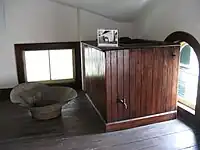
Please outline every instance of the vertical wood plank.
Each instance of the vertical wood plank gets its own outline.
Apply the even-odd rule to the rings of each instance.
[[[169,81],[170,83],[169,78],[170,80],[169,74],[170,70],[169,67],[170,69],[169,56],[168,49],[159,48],[161,49],[159,50],[163,52],[163,75],[162,79],[163,77],[162,88],[162,101],[164,108],[162,108],[162,112],[166,111],[169,106],[169,102],[168,99],[170,96],[170,86]]]
[[[141,73],[141,80],[142,78],[141,82],[142,86],[141,91],[142,92],[141,95],[141,106],[140,104],[141,111],[141,115],[139,116],[145,116],[147,112],[147,96],[146,98],[147,90],[147,86],[146,88],[148,80],[147,77],[147,70],[146,66],[147,68],[145,61],[146,55],[145,57],[146,53],[146,52],[143,48],[141,51],[141,63],[142,61],[141,68],[142,66]]]
[[[152,77],[153,75],[152,82],[153,83],[152,86],[152,109],[151,113],[154,114],[158,111],[157,107],[157,103],[159,99],[160,100],[159,98],[158,100],[158,91],[159,89],[158,84],[160,75],[159,68],[159,64],[158,51],[155,47],[153,50],[153,72]]]
[[[159,113],[163,112],[164,108],[165,110],[165,105],[163,97],[163,92],[162,94],[163,90],[162,91],[163,83],[163,79],[167,78],[166,77],[166,76],[167,75],[163,74],[163,69],[164,59],[163,61],[164,57],[164,54],[162,50],[159,49],[161,48],[156,48],[158,61],[158,66],[157,70],[159,74],[158,81],[157,79],[157,84],[156,86],[158,87],[157,96],[158,100],[157,98],[157,113]]]
[[[111,63],[112,67],[111,68],[112,84],[112,121],[116,121],[118,120],[117,116],[118,118],[117,111],[117,88],[118,90],[117,85],[117,52],[115,51],[111,51]]]
[[[173,63],[172,49],[171,47],[167,50],[168,54],[168,91],[167,100],[166,111],[171,111],[172,101],[172,86],[173,82],[172,84],[173,80],[173,66],[174,68]]]
[[[146,76],[145,78],[146,98],[146,106],[145,104],[146,108],[145,107],[146,111],[146,114],[144,115],[151,115],[152,113],[152,104],[153,100],[152,99],[152,91],[153,93],[152,86],[152,76],[153,78],[152,74],[153,70],[152,71],[153,65],[153,58],[152,60],[153,52],[153,48],[148,48],[150,49],[146,49],[145,52],[145,67],[146,65],[145,76]]]
[[[136,87],[135,89],[136,81],[136,69],[135,71],[136,66],[135,68],[136,64],[135,62],[137,55],[137,51],[135,50],[131,50],[130,53],[130,116],[131,118],[135,118],[136,116],[136,111],[137,113],[136,106],[136,100],[138,100],[134,98],[136,98]]]
[[[129,58],[130,51],[128,50],[124,50],[124,97],[126,100],[127,106],[128,104],[128,109],[125,109],[124,112],[124,118],[126,119],[130,119],[130,112],[129,114],[130,108],[130,69],[129,62],[130,56]]]
[[[89,48],[85,48],[83,51],[84,55],[83,60],[84,58],[84,68],[85,74],[84,72],[85,76],[84,80],[86,81],[84,81],[85,83],[85,92],[87,92],[88,86],[87,73],[87,55],[88,57],[87,53],[87,49]]]
[[[142,54],[141,49],[138,49],[136,53],[135,51],[136,54],[135,61],[136,62],[135,69],[136,67],[135,72],[135,79],[136,77],[135,83],[135,87],[136,91],[135,96],[135,106],[134,106],[136,110],[136,117],[140,117],[141,115],[142,108],[141,110],[142,104],[141,100],[142,96],[141,98],[142,94],[142,75],[141,77],[142,71],[142,59],[141,61]]]
[[[104,107],[103,106],[104,110],[103,112],[104,112],[103,116],[104,115],[106,119],[105,120],[107,123],[107,106],[106,91],[106,71],[105,73],[106,69],[105,67],[106,63],[106,55],[103,51],[103,54],[100,50],[99,52],[101,55],[101,60],[100,62],[102,63],[99,63],[99,67],[101,68],[101,79],[99,83],[99,86],[101,87],[100,89],[102,94],[103,92],[103,97],[102,99]]]
[[[90,48],[89,56],[90,60],[89,62],[90,66],[89,70],[87,71],[89,71],[90,85],[90,92],[93,98],[94,96],[94,89],[93,88],[95,83],[93,83],[93,76],[94,78],[93,73],[93,64],[94,66],[93,61],[94,58],[92,57],[94,57],[92,53],[92,48]],[[96,101],[97,106],[98,105],[98,101]]]
[[[178,97],[177,92],[178,80],[179,64],[180,48],[178,47],[174,47],[172,50],[173,54],[175,54],[175,56],[173,58],[173,67],[172,82],[172,95],[171,104],[171,108],[172,112],[174,110],[176,110],[177,106],[177,95]]]
[[[90,92],[90,80],[89,76],[90,76],[89,72],[90,68],[90,59],[89,61],[90,53],[90,48],[88,48],[87,53],[87,75],[88,87],[87,92]]]
[[[118,94],[117,92],[118,96],[118,99],[123,99],[124,97],[124,92],[123,94],[124,88],[124,84],[123,80],[124,74],[124,52],[123,50],[119,50],[118,52],[117,50],[117,72],[118,70],[117,75],[117,84],[118,90],[117,88]],[[118,102],[117,105],[118,109],[117,107],[118,113],[118,120],[123,120],[123,115],[124,109],[125,109],[123,104]]]
[[[111,67],[111,53],[112,52],[108,51],[106,53],[106,89],[107,105],[107,121],[110,122],[112,121],[112,84],[111,80],[112,82]]]

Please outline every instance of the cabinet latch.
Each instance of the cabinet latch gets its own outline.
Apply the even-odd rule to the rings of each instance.
[[[126,99],[124,98],[122,99],[117,99],[117,102],[123,104],[124,108],[127,109],[128,109],[128,104],[127,106]]]

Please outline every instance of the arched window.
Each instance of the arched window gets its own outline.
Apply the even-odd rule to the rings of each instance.
[[[195,109],[197,94],[198,85],[199,67],[198,59],[196,55],[196,54],[191,46],[185,42],[182,42],[181,44],[180,57],[180,64],[179,73],[178,90],[179,102],[183,103],[184,104],[193,109]]]

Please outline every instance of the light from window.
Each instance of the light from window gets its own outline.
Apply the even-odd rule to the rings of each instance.
[[[65,49],[63,50],[49,50],[29,51],[25,51],[24,53],[25,69],[26,67],[25,73],[26,71],[26,80],[29,82],[43,81],[56,80],[60,80],[73,79],[74,77],[73,55],[73,50],[71,49]]]
[[[184,104],[194,109],[196,104],[197,92],[198,85],[199,71],[199,63],[196,54],[191,46],[184,42],[184,43],[181,44],[180,65],[179,71],[178,90],[179,101]]]
[[[25,62],[26,74],[26,78],[28,82],[41,81],[43,81],[50,80],[49,67],[49,62],[48,51],[44,50],[40,51],[25,51]]]
[[[190,64],[190,59],[191,51],[191,47],[189,45],[185,45],[182,49],[181,51],[180,62],[181,64],[188,65]]]
[[[54,80],[69,79],[73,79],[73,56],[71,48],[70,50],[50,50],[50,58],[51,74],[51,79]]]

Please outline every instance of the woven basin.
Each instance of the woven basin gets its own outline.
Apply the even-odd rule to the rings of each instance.
[[[32,117],[38,120],[47,120],[59,117],[61,114],[62,105],[56,101],[48,101],[42,100],[44,101],[40,101],[35,104],[35,106],[31,107],[30,106],[30,110]]]
[[[31,113],[32,117],[38,120],[46,120],[55,118],[61,116],[61,110],[63,105],[76,98],[77,97],[77,93],[74,89],[67,87],[52,87],[39,83],[22,83],[14,88],[11,92],[10,96],[11,102],[27,108]]]

